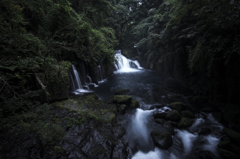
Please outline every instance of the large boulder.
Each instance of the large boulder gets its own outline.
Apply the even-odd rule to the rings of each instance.
[[[174,110],[181,111],[185,106],[186,105],[181,102],[175,102],[173,103],[172,103],[168,106],[172,109],[176,109]]]
[[[172,138],[171,133],[165,130],[161,130],[163,131],[155,131],[151,133],[152,138],[155,145],[160,148],[163,149],[168,149],[172,144]]]
[[[177,112],[179,111],[173,110],[172,112],[168,112],[167,116],[166,114],[166,119],[177,122],[181,120],[181,117],[179,113]]]
[[[139,101],[137,99],[133,99],[129,107],[132,108],[138,108],[139,106]]]
[[[170,122],[164,122],[163,124],[163,128],[164,128],[170,133],[173,135],[174,133],[174,129]]]
[[[240,157],[235,154],[227,150],[223,149],[220,149],[219,147],[218,152],[223,159],[240,159],[238,158]]]
[[[194,114],[190,111],[188,110],[186,111],[181,111],[180,113],[182,117],[193,118],[195,118]]]
[[[155,123],[156,122],[160,124],[162,124],[166,121],[163,119],[155,119]]]
[[[117,90],[115,93],[115,95],[122,95],[131,91],[128,89],[119,89],[121,90]]]
[[[188,127],[192,125],[194,121],[193,120],[188,118],[182,117],[180,121],[178,123],[178,127],[180,128],[184,128]]]
[[[125,104],[129,105],[131,102],[132,101],[132,97],[128,95],[115,95],[113,101],[114,103],[119,104]]]

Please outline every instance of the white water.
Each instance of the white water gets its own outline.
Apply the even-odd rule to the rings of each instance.
[[[200,125],[204,123],[204,119],[200,118],[196,118],[198,119],[195,119],[195,121],[191,127],[190,130],[191,132],[195,132],[198,131]]]
[[[117,58],[117,63],[115,63],[115,66],[117,70],[116,73],[129,72],[135,72],[139,71],[139,69],[143,69],[144,68],[140,67],[140,65],[137,60],[133,60],[135,61],[126,58],[126,57],[121,54],[121,50],[117,50],[115,56],[116,60]],[[131,68],[130,63],[130,62],[134,63],[138,68],[138,69],[133,68]]]
[[[193,142],[196,140],[197,136],[197,135],[192,134],[185,130],[178,130],[177,136],[182,140],[183,145],[185,154],[188,154],[191,150],[193,146]]]
[[[209,136],[205,136],[204,139],[205,139],[207,143],[203,145],[203,150],[207,151],[211,151],[214,155],[218,156],[217,152],[216,148],[217,150],[217,146],[219,142],[219,139],[215,137],[211,136],[213,135],[207,135]]]

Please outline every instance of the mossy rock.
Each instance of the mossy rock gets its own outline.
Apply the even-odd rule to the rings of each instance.
[[[239,156],[238,156],[232,152],[228,151],[229,150],[221,149],[219,147],[218,152],[223,159],[239,159]]]
[[[165,112],[154,112],[153,115],[154,119],[161,118],[159,119],[164,119],[166,117],[167,113]]]
[[[166,115],[166,119],[177,122],[181,120],[181,116],[178,112],[177,110],[172,110],[174,111],[170,112]]]
[[[115,95],[113,101],[114,103],[121,104],[125,104],[129,105],[131,103],[132,99],[132,97],[128,95]]]
[[[223,140],[225,141],[221,141],[217,146],[218,148],[222,148],[225,149],[229,148],[230,144],[230,141],[228,140]]]
[[[126,131],[124,127],[120,126],[114,126],[112,129],[112,131],[115,137],[118,139],[122,138]]]
[[[173,102],[175,103],[171,103],[169,106],[170,108],[175,110],[180,111],[185,107],[185,104],[181,102]]]
[[[240,145],[240,133],[235,131],[228,128],[224,128],[223,131],[231,140],[233,142],[239,145]]]
[[[63,154],[65,150],[58,146],[54,146],[54,150],[55,152]]]
[[[172,141],[172,137],[171,133],[165,130],[161,131],[155,131],[151,133],[152,138],[155,145],[160,148],[163,149],[167,149],[171,146],[173,142]]]
[[[131,91],[128,89],[119,89],[121,90],[117,90],[115,93],[115,95],[122,95]]]
[[[190,111],[188,110],[186,111],[181,111],[180,113],[182,117],[191,118],[195,118],[194,114]]]
[[[91,149],[91,154],[95,156],[103,154],[107,153],[106,152],[105,148],[101,145],[100,144]]]
[[[116,109],[118,109],[118,113],[119,112],[122,114],[124,114],[126,110],[127,106],[128,105],[122,104]]]
[[[174,133],[174,129],[170,122],[164,122],[163,124],[163,128],[167,130],[167,131],[173,135]]]
[[[129,107],[133,109],[136,108],[140,107],[139,106],[139,101],[137,99],[133,99]]]
[[[237,146],[233,144],[231,144],[230,147],[232,152],[236,153],[234,154],[240,155],[240,147]]]
[[[107,122],[112,124],[115,123],[116,119],[116,114],[112,112],[109,112],[104,115],[105,119]]]
[[[194,121],[193,120],[188,118],[182,117],[180,121],[178,123],[178,127],[180,128],[184,128],[188,127],[192,125]]]

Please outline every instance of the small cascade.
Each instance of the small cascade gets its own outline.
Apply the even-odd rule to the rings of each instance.
[[[103,77],[102,72],[100,64],[98,67],[97,65],[97,70],[98,80],[99,82],[103,81]]]
[[[76,85],[75,84],[75,89],[81,89],[82,87],[81,81],[79,77],[78,71],[76,69],[74,65],[72,65],[74,76],[75,81],[74,81]]]
[[[79,94],[81,92],[90,92],[89,89],[89,88],[90,87],[86,86],[83,87],[81,82],[79,74],[74,65],[72,65],[73,73],[70,74],[70,78],[71,82],[72,90],[75,94]]]
[[[89,84],[92,83],[92,80],[90,76],[87,76],[88,82]]]
[[[116,60],[117,58],[117,63],[115,63],[115,67],[118,71],[119,72],[133,72],[140,71],[137,69],[142,69],[144,68],[140,67],[140,65],[137,60],[132,60],[128,59],[124,56],[121,54],[121,50],[118,50],[114,53],[116,53],[115,56]]]

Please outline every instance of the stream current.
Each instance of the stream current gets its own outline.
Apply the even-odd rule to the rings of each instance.
[[[117,123],[118,123],[125,127],[127,132],[125,137],[129,144],[129,150],[133,159],[179,159],[208,158],[219,159],[220,157],[216,151],[217,145],[221,136],[222,125],[217,122],[210,114],[195,113],[196,118],[192,126],[186,129],[174,129],[175,133],[172,137],[173,143],[169,149],[165,150],[159,148],[154,145],[150,133],[153,131],[162,129],[162,125],[155,122],[153,116],[153,112],[167,112],[172,110],[168,107],[169,103],[178,101],[183,102],[190,106],[187,96],[183,88],[174,83],[172,78],[164,78],[157,72],[144,69],[140,67],[140,69],[132,68],[127,63],[130,61],[119,53],[116,54],[119,63],[117,72],[116,70],[113,75],[107,78],[106,80],[93,90],[102,101],[107,102],[112,99],[116,90],[127,88],[131,90],[127,95],[133,96],[133,99],[138,99],[140,104],[140,108],[129,110],[123,115],[118,114]],[[200,135],[199,132],[201,128],[207,128],[211,130],[211,133],[207,135]],[[151,106],[155,106],[155,108],[150,110]]]

